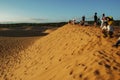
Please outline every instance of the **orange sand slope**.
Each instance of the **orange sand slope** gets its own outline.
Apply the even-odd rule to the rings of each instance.
[[[22,45],[27,45],[27,43],[31,42],[31,38],[18,45],[12,51],[13,52],[9,52],[8,53],[7,48],[4,48],[7,50],[0,49],[2,53],[0,61],[0,80],[120,80],[120,47],[117,49],[110,46],[115,42],[116,39],[103,38],[100,29],[91,27],[83,27],[75,25],[71,25],[69,24],[64,26],[44,37],[35,39],[27,48],[22,47]],[[20,43],[16,41],[14,45],[18,43]],[[11,46],[10,48],[12,49],[12,43]],[[2,48],[6,47],[8,46],[5,46]],[[9,46],[10,42],[8,45]],[[5,55],[4,52],[4,51],[5,51]]]

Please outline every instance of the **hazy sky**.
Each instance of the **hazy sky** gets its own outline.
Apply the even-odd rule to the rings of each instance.
[[[86,17],[92,19],[92,17],[96,11],[98,14],[98,16],[101,16],[103,12],[104,13],[109,16],[109,15],[114,17],[114,19],[120,19],[120,8],[119,10],[120,4],[120,0],[0,0],[0,22],[53,22],[68,21],[69,19],[76,18],[78,19],[82,17],[81,16],[85,15]],[[86,19],[88,20],[90,19]]]

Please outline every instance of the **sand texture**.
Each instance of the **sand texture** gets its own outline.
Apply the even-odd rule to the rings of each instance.
[[[68,24],[64,26],[63,26],[52,32],[51,30],[47,30],[42,33],[46,33],[51,32],[41,37],[37,35],[37,37],[30,37],[30,35],[26,36],[20,36],[16,37],[16,35],[14,36],[9,36],[3,35],[5,36],[0,37],[0,80],[120,80],[120,47],[116,48],[112,47],[112,44],[116,42],[116,38],[103,38],[103,36],[99,28],[92,27],[86,26],[88,27],[77,26],[79,25],[72,25]],[[29,31],[30,28],[25,29]],[[8,29],[3,29],[6,30]]]

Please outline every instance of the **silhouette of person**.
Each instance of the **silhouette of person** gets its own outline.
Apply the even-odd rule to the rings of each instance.
[[[82,21],[85,21],[85,16],[82,16]]]
[[[95,11],[94,20],[94,24],[96,27],[98,20],[97,13]]]
[[[82,16],[82,20],[80,24],[83,25],[84,25],[85,21],[85,16]]]

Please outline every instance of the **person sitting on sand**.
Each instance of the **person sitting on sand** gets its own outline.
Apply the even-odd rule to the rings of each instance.
[[[72,22],[73,25],[76,24],[76,19],[73,19]]]
[[[101,21],[99,16],[98,18],[97,23],[97,25],[100,25]]]
[[[117,41],[113,46],[114,47],[118,48],[118,47],[120,44],[120,35]]]
[[[105,22],[103,27],[102,28],[102,33],[105,35],[102,37],[107,37],[108,36],[107,32],[107,28],[108,24],[109,23]]]
[[[72,24],[72,20],[69,20],[68,24]]]
[[[112,26],[108,25],[107,28],[108,34],[111,39],[114,31],[114,30]]]
[[[111,39],[114,31],[114,30],[112,26],[113,22],[113,17],[109,16],[110,17],[106,17],[108,25],[107,28],[108,34]]]
[[[85,23],[85,16],[82,16],[82,21],[80,21],[80,25],[84,25]]]

